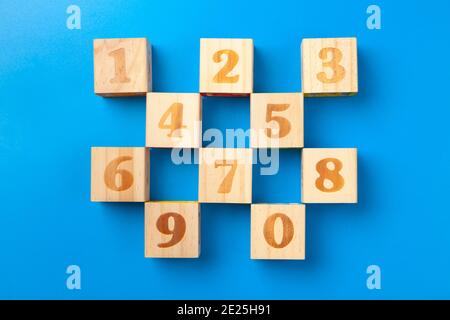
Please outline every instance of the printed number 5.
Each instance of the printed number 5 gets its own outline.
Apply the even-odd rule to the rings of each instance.
[[[266,111],[266,122],[275,121],[277,122],[279,127],[278,134],[274,134],[271,128],[265,128],[265,134],[270,138],[276,137],[281,138],[285,137],[289,133],[291,129],[291,125],[289,121],[285,118],[280,116],[273,116],[272,112],[280,112],[284,111],[288,109],[290,105],[288,104],[268,104]]]

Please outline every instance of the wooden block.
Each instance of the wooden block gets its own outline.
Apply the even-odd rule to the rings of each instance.
[[[145,203],[145,257],[174,258],[198,258],[200,254],[200,208],[198,202],[172,202],[149,202]]]
[[[305,260],[305,206],[302,204],[251,204],[251,259],[288,259]]]
[[[201,147],[201,139],[202,135],[201,122],[201,96],[197,93],[147,93],[147,100],[146,125],[146,146],[150,147],[165,148],[197,148]]]
[[[200,39],[200,93],[210,95],[247,95],[253,92],[253,39]]]
[[[123,39],[94,39],[94,80],[95,94],[103,96],[123,96],[144,95],[151,90],[152,86],[151,57],[151,44],[144,38],[127,38]]]
[[[357,47],[357,38],[322,38],[320,39],[303,39],[301,47],[302,67],[302,90],[305,96],[323,96],[346,95],[355,95],[358,91]]]
[[[201,148],[199,154],[199,201],[213,203],[251,203],[252,199],[252,150],[241,148],[227,148],[223,149],[217,148]]]
[[[303,93],[254,93],[250,95],[251,115],[251,148],[266,148],[270,147],[277,148],[299,148],[303,147]]]
[[[337,148],[333,149],[327,148],[304,148],[302,152],[302,202],[307,203],[357,203],[357,148]]]
[[[149,174],[150,170],[149,159],[149,152],[147,148],[115,147],[91,147],[91,201],[110,202],[143,202],[149,200]]]

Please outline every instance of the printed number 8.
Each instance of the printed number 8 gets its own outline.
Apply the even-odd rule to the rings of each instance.
[[[316,170],[321,175],[316,180],[315,184],[317,189],[324,192],[334,192],[338,191],[342,189],[344,185],[344,179],[339,173],[343,166],[341,161],[335,158],[325,158],[318,162],[316,166]],[[333,184],[332,188],[325,186],[325,180],[330,180]],[[334,167],[331,171],[327,166],[328,163],[333,163]]]

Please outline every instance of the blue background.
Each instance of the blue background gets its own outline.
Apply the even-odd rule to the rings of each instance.
[[[450,211],[447,203],[450,180],[449,117],[450,5],[449,1],[374,1],[382,8],[382,30],[367,30],[366,24],[368,1],[225,1],[11,1],[1,0],[0,11],[0,298],[58,298],[62,299],[97,298],[271,298],[275,299],[352,298],[450,298]],[[145,101],[144,97],[107,99],[93,95],[93,38],[146,36],[153,44],[154,92],[197,92],[199,72],[199,38],[204,37],[251,37],[255,45],[254,92],[300,91],[300,42],[303,37],[357,36],[358,42],[360,92],[356,97],[315,98],[305,99],[305,147],[358,147],[359,167],[359,203],[355,205],[307,205],[306,261],[250,261],[250,209],[248,205],[202,205],[202,256],[196,260],[144,259],[144,204],[90,203],[90,146],[143,146],[145,142]],[[197,165],[177,166],[171,164],[169,150],[153,150],[151,157],[151,199],[195,200],[197,196]],[[259,176],[258,165],[254,169],[254,202],[298,202],[300,198],[300,151],[282,151],[280,173],[274,177]],[[249,128],[249,99],[209,98],[204,100],[204,128]],[[82,273],[82,291],[66,289],[66,267],[72,264],[80,265]],[[368,290],[366,286],[366,267],[373,263],[382,268],[382,290]],[[79,5],[82,14],[81,31],[66,28],[66,8],[71,4]]]

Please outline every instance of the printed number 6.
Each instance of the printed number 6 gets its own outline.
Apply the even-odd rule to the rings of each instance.
[[[104,174],[104,181],[106,186],[110,189],[117,191],[123,191],[129,189],[133,184],[134,179],[132,173],[124,169],[117,169],[121,162],[129,161],[133,159],[131,156],[120,156],[109,163],[106,168]],[[116,180],[117,175],[120,175],[120,184],[117,184],[117,178]]]

